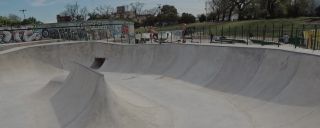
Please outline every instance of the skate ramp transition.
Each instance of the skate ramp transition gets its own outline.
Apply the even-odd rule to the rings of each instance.
[[[94,42],[78,42],[76,43],[58,43],[46,45],[39,45],[24,47],[13,50],[0,51],[0,125],[9,128],[41,128],[45,127],[50,128],[192,128],[196,127],[207,128],[217,127],[222,128],[318,128],[320,124],[320,56],[279,50],[259,48],[222,47],[212,46],[188,45],[171,44],[161,45],[125,45]]]

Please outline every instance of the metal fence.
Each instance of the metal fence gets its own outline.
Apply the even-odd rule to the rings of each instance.
[[[111,23],[108,21],[100,21],[98,22],[82,22],[63,24],[48,24],[36,26],[13,27],[9,27],[0,29],[0,43],[8,43],[27,42],[43,40],[55,39],[70,40],[106,40],[112,42],[130,43],[134,43],[134,31],[133,24],[129,23],[122,22],[116,23]]]
[[[157,38],[148,37],[149,33],[136,33],[136,38],[138,43],[170,43],[179,42],[183,43],[184,41],[194,43],[227,43],[231,44],[236,43],[242,43],[248,45],[258,44],[259,45],[274,45],[279,47],[282,45],[291,45],[295,47],[298,47],[316,50],[320,50],[320,36],[319,25],[305,25],[283,24],[278,25],[270,24],[260,24],[256,25],[250,25],[234,26],[218,25],[207,27],[190,27],[185,31],[180,30],[170,31],[159,31]]]

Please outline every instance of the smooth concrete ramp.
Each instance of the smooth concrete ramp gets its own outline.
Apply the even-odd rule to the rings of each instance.
[[[236,128],[318,128],[320,124],[320,56],[271,49],[228,47],[171,44],[165,45],[122,45],[93,42],[82,42],[78,43],[60,43],[35,46],[0,52],[0,126],[12,128],[23,128],[27,127],[38,128],[46,127],[51,128],[196,128]],[[104,64],[101,60],[97,64],[96,58],[105,58]]]

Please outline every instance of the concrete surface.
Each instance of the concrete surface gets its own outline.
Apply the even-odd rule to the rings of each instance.
[[[320,56],[306,52],[302,53],[274,48],[267,48],[239,46],[235,47],[227,46],[167,44],[163,45],[130,45],[112,44],[100,42],[61,42],[56,43],[19,47],[0,52],[0,126],[11,128],[107,128],[240,128],[318,128],[320,124]],[[98,69],[89,68],[94,62],[95,58],[106,58],[106,62]]]

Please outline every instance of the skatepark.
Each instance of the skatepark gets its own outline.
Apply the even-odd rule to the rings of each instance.
[[[95,41],[81,41],[77,42],[61,42],[45,44],[35,44],[7,49],[0,52],[0,123],[2,127],[13,128],[147,128],[264,128],[317,128],[320,124],[320,86],[320,59],[319,55],[267,48],[181,44],[144,44],[138,45],[118,44]]]

